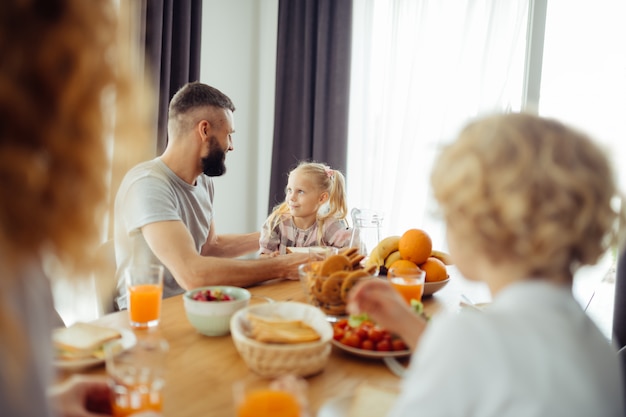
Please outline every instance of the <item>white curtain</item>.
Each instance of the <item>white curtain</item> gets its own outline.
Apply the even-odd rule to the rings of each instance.
[[[399,234],[410,228],[421,228],[429,232],[436,248],[445,249],[445,233],[442,222],[438,219],[429,184],[429,174],[435,157],[441,146],[449,141],[468,120],[480,114],[505,110],[519,110],[522,94],[528,7],[529,0],[422,0],[354,0],[351,100],[347,174],[349,202],[351,207],[376,209],[384,211],[383,235]]]

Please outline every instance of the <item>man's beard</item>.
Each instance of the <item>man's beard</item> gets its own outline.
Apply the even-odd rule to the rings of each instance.
[[[203,167],[203,173],[206,175],[211,177],[223,175],[226,171],[225,160],[225,152],[220,147],[215,136],[210,137],[211,143],[209,151],[209,154],[201,159]]]

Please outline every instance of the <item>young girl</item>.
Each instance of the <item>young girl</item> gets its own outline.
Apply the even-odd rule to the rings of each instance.
[[[376,280],[354,288],[349,297],[349,312],[365,311],[382,326],[402,336],[415,350],[398,400],[389,416],[397,417],[418,414],[430,416],[532,417],[547,416],[623,416],[622,384],[618,359],[615,350],[585,313],[572,294],[573,275],[579,267],[595,263],[617,240],[617,226],[625,216],[611,205],[618,192],[607,158],[589,138],[555,121],[524,114],[509,114],[489,117],[470,124],[461,133],[457,141],[444,150],[437,162],[431,178],[432,187],[447,225],[447,241],[456,266],[466,279],[486,282],[493,296],[493,303],[483,311],[468,311],[455,315],[434,317],[429,325],[412,313],[386,282]]]
[[[344,176],[340,171],[334,170],[323,164],[312,162],[302,162],[289,173],[285,201],[274,209],[264,224],[260,236],[260,255],[285,254],[287,247],[329,246],[340,248],[347,246],[350,241],[351,231],[346,222],[347,207]]]

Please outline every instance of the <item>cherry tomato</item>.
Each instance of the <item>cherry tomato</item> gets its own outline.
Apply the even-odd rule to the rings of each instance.
[[[335,323],[333,327],[336,327],[344,329],[348,327],[348,319],[340,319]]]
[[[368,338],[368,333],[370,326],[369,326],[364,323],[363,323],[356,329],[356,333],[362,341]]]
[[[376,343],[383,339],[384,332],[381,328],[377,327],[373,327],[369,329],[368,336],[369,339]]]
[[[367,339],[362,341],[360,348],[366,350],[374,350],[375,346],[373,341],[369,339]]]
[[[345,330],[340,328],[335,328],[333,334],[333,338],[338,341],[341,341],[345,335]]]
[[[398,351],[407,350],[408,348],[407,346],[402,339],[396,338],[392,340],[391,345],[393,351]]]
[[[340,342],[348,346],[356,348],[359,348],[361,344],[361,341],[359,337],[356,333],[352,332],[347,332]]]
[[[385,339],[382,340],[376,344],[376,350],[379,351],[391,351],[391,344],[389,340]]]

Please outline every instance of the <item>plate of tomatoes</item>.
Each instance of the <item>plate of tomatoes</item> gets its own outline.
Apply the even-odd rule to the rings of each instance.
[[[351,316],[350,318],[345,318],[337,320],[333,325],[333,345],[342,350],[358,356],[369,358],[402,357],[408,356],[412,353],[402,339],[379,326],[368,318]]]

